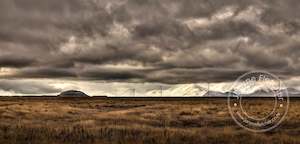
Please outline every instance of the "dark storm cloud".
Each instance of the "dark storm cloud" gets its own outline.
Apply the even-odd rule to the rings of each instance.
[[[142,71],[132,70],[116,69],[102,68],[98,68],[94,69],[90,69],[82,71],[80,75],[81,77],[85,77],[94,79],[96,78],[99,80],[122,80],[139,79],[143,79],[145,74],[146,73]]]
[[[251,1],[229,0],[134,0],[29,0],[23,1],[1,0],[0,5],[0,67],[17,68],[15,73],[9,77],[49,78],[58,77],[86,78],[91,79],[130,81],[174,83],[185,83],[207,81],[226,81],[235,79],[238,74],[249,70],[262,69],[279,74],[285,77],[299,76],[299,60],[300,16],[297,12],[300,7],[300,2],[296,0],[276,1],[269,0],[265,1],[255,0]],[[114,68],[108,68],[104,66],[109,64]],[[135,66],[143,67],[138,69],[131,69]]]
[[[73,71],[69,69],[57,68],[27,68],[20,70],[19,75],[17,74],[15,75],[19,77],[36,78],[46,78],[44,77],[51,78],[68,77],[77,77],[76,72]]]
[[[234,70],[218,68],[213,68],[193,69],[187,69],[173,68],[175,69],[163,70],[153,71],[147,78],[148,81],[157,82],[162,82],[171,84],[178,83],[188,83],[207,82],[224,82],[229,80],[233,80],[235,79],[246,72],[246,70]]]
[[[244,57],[247,64],[260,68],[277,69],[283,69],[286,67],[288,67],[288,58],[284,57],[280,57],[279,55],[271,53],[273,52],[271,51],[266,50],[266,48],[261,47],[255,48],[257,47],[249,48],[247,47],[246,49],[240,50],[240,54]]]
[[[34,60],[33,59],[29,59],[24,57],[17,57],[14,55],[7,55],[5,56],[0,56],[0,67],[22,67],[31,66],[29,65],[33,64]]]

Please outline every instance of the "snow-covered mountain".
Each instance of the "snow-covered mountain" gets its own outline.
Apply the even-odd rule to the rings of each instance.
[[[218,86],[211,85],[210,91],[209,89],[208,91],[208,86],[204,84],[179,84],[177,85],[173,85],[159,89],[150,90],[146,92],[145,96],[175,96],[173,97],[180,96],[189,96],[216,97],[227,97],[231,91],[227,85]],[[271,97],[274,95],[274,91],[276,91],[275,86],[273,92],[273,88],[267,88],[263,86],[259,85],[258,86],[244,87],[237,87],[238,93],[242,95],[242,96],[257,97]],[[288,90],[290,96],[300,96],[300,91],[296,89],[292,88],[288,88],[287,90]],[[279,91],[283,91],[286,89],[282,89]]]
[[[146,93],[147,96],[181,96],[202,96],[207,92],[207,88],[205,88],[199,84],[181,84],[177,85],[171,86],[169,88],[165,88],[161,90],[151,90]]]
[[[300,91],[294,88],[286,88],[288,89],[274,90],[273,91],[269,89],[258,89],[254,92],[249,94],[242,94],[243,96],[250,97],[274,97],[274,95],[277,95],[281,93],[282,95],[286,95],[286,90],[287,90],[289,97],[299,97],[300,95]]]

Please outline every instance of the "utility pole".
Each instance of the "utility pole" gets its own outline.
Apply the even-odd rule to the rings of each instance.
[[[208,86],[208,95],[210,98],[210,84],[211,83],[207,82]]]
[[[163,89],[161,85],[160,88],[161,98],[163,95]]]
[[[134,88],[132,89],[133,95],[134,98],[136,95],[136,89]]]

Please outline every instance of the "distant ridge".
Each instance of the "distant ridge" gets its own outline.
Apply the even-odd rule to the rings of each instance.
[[[69,97],[72,98],[83,98],[86,97],[84,98],[91,97],[83,92],[75,90],[68,90],[70,91],[65,91],[59,94],[58,97],[69,98]]]
[[[224,93],[216,91],[209,91],[202,96],[203,97],[226,97],[229,95],[226,93]]]

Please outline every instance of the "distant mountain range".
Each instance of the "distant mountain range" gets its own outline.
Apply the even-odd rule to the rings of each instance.
[[[228,95],[228,93],[226,93],[215,91],[208,91],[203,95],[201,96],[206,97],[227,97]]]
[[[146,95],[149,96],[182,96],[191,97],[195,96],[202,97],[225,97],[229,96],[230,92],[230,91],[223,90],[222,92],[220,91],[208,91],[208,89],[196,84],[181,84],[183,85],[178,85],[163,89],[164,90],[152,90],[148,91]],[[260,87],[254,87],[254,90],[252,90],[245,94],[242,94],[242,96],[253,97],[271,97],[274,95],[274,91],[264,89]],[[288,92],[290,97],[300,97],[300,90],[298,90],[294,88],[287,88]],[[283,90],[282,90],[278,93],[283,93],[285,89]]]
[[[272,97],[277,94],[280,94],[285,95],[286,90],[287,90],[289,96],[292,97],[299,97],[300,95],[300,91],[294,88],[286,88],[288,89],[283,89],[278,91],[267,91],[263,89],[259,89],[254,92],[250,94],[243,95],[243,96],[254,97]]]
[[[147,96],[180,96],[200,96],[204,95],[207,91],[207,88],[202,87],[196,84],[182,84],[180,85],[173,86],[171,87],[166,89],[160,90],[151,90],[146,93]]]

